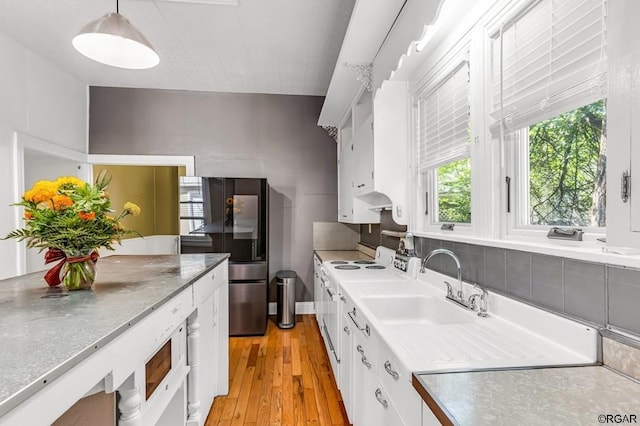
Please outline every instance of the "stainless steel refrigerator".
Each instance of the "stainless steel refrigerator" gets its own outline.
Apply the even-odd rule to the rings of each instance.
[[[203,177],[181,177],[179,182],[180,196],[180,253],[229,253],[229,331],[231,336],[263,335],[266,329],[268,309],[268,185],[266,179]]]

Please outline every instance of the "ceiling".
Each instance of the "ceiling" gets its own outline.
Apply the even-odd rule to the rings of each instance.
[[[0,30],[90,85],[99,86],[155,88],[226,92],[291,94],[300,95],[325,95],[330,81],[355,0],[237,0],[237,5],[212,4],[211,0],[190,1],[142,0],[120,0],[120,12],[149,39],[161,58],[160,65],[150,70],[123,70],[96,63],[84,57],[72,48],[71,39],[83,25],[115,10],[116,0],[1,0]]]

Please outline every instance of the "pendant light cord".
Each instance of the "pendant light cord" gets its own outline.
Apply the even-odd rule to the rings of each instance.
[[[116,13],[119,14],[119,0],[116,0]]]

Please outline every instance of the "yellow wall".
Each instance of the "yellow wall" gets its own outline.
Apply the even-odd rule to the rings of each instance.
[[[111,181],[107,190],[110,196],[112,207],[117,213],[121,212],[125,202],[129,201],[139,205],[142,211],[138,217],[128,216],[123,219],[123,224],[126,228],[138,231],[142,236],[159,235],[178,235],[179,231],[178,207],[178,176],[185,174],[184,167],[166,166],[121,166],[93,165],[94,176],[101,170],[106,169],[112,177]],[[131,235],[127,238],[136,237]]]

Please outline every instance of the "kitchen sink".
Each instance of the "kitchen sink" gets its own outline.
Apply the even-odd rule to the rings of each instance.
[[[366,296],[361,298],[363,306],[368,309],[375,318],[383,323],[419,323],[439,325],[454,324],[462,324],[476,321],[476,315],[467,311],[444,300],[438,298],[425,296]]]

